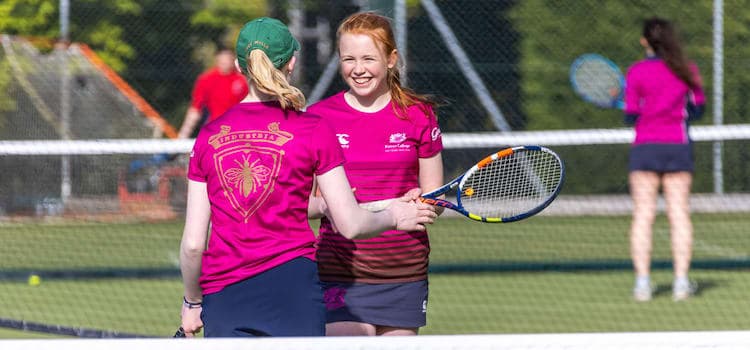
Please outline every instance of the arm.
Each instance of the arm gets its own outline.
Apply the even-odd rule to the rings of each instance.
[[[705,105],[695,105],[693,101],[688,101],[686,108],[688,116],[688,121],[691,122],[699,120],[703,116],[705,109]]]
[[[356,239],[373,237],[384,231],[394,229],[409,231],[425,231],[425,223],[432,223],[436,215],[431,206],[415,201],[418,191],[411,191],[412,198],[404,197],[392,201],[384,211],[372,212],[359,207],[351,190],[342,165],[323,174],[316,177],[324,200],[328,205],[330,216],[341,234],[348,239]]]
[[[319,219],[326,215],[327,206],[322,196],[318,193],[319,189],[317,184],[317,180],[313,180],[313,187],[310,196],[308,206],[308,219]]]
[[[180,267],[182,275],[184,288],[184,297],[188,302],[197,303],[202,301],[202,291],[198,281],[201,270],[201,258],[206,246],[210,216],[210,204],[205,183],[189,180],[187,206],[185,225],[180,246]],[[203,325],[200,316],[201,308],[189,308],[183,304],[182,311],[182,326],[185,330],[186,334],[191,335],[200,331]]]
[[[419,184],[423,194],[438,188],[444,184],[442,155],[439,153],[429,158],[419,158]],[[442,214],[445,208],[436,205],[435,209],[438,215]],[[440,198],[445,198],[443,194]]]
[[[206,91],[208,89],[206,77],[205,75],[201,75],[196,80],[191,95],[191,100],[181,127],[178,134],[178,138],[189,138],[202,119],[202,115],[203,109],[206,105],[208,96]]]
[[[625,105],[623,123],[629,126],[634,125],[640,113],[640,98],[638,94],[636,78],[637,74],[632,67],[627,71],[626,77],[624,99]]]
[[[687,106],[688,120],[690,122],[699,120],[703,116],[705,109],[705,95],[702,87],[703,85],[702,78],[697,65],[691,63],[690,69],[697,86],[693,87],[689,93]]]
[[[634,125],[638,117],[638,114],[627,114],[627,112],[624,116],[623,120],[624,124],[630,126]]]
[[[201,118],[201,114],[200,110],[195,107],[190,106],[187,111],[182,125],[179,131],[178,136],[180,138],[188,138],[190,137]]]

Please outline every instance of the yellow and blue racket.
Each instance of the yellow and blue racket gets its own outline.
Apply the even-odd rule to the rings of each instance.
[[[518,146],[501,150],[484,158],[463,174],[437,189],[422,195],[421,200],[426,203],[451,209],[473,220],[491,223],[506,223],[521,220],[537,214],[549,205],[559,195],[565,176],[564,164],[558,155],[549,149],[541,146]],[[388,205],[388,200],[360,204],[363,208],[373,211],[383,210]],[[445,194],[450,200],[437,198]]]
[[[579,56],[572,64],[570,70],[570,80],[574,91],[585,101],[602,108],[613,108],[624,109],[623,97],[625,84],[625,79],[620,69],[615,63],[601,55],[593,53],[590,53]]]

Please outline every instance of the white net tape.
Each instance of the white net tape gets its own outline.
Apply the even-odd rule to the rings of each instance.
[[[548,334],[486,335],[447,336],[389,337],[273,338],[239,339],[124,339],[102,340],[22,340],[0,341],[0,345],[5,350],[35,350],[44,349],[67,350],[104,349],[113,350],[152,349],[167,350],[200,350],[211,349],[234,350],[289,350],[417,350],[421,349],[438,350],[646,350],[745,350],[750,348],[750,331],[718,331],[716,332],[672,332]]]
[[[442,135],[445,149],[492,148],[500,148],[519,145],[534,145],[551,146],[625,144],[630,143],[634,136],[632,129],[622,128],[618,129],[592,129],[570,130],[467,133],[449,133]],[[42,155],[107,154],[145,154],[162,152],[167,153],[186,153],[191,149],[194,140],[184,139],[179,140],[167,139],[101,139],[99,140],[42,140],[0,141],[0,155]],[[750,140],[750,124],[735,124],[715,126],[694,126],[689,129],[692,140],[698,142],[711,141]]]

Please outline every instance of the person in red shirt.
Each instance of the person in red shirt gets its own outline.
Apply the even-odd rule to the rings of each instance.
[[[234,52],[228,48],[220,48],[216,54],[214,67],[200,75],[196,81],[192,94],[191,102],[178,135],[181,138],[188,138],[194,135],[197,125],[202,125],[203,113],[207,113],[206,122],[215,120],[231,107],[240,102],[248,94],[248,86],[245,78],[237,69],[234,63]]]

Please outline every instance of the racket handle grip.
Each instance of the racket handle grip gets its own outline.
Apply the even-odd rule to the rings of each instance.
[[[174,338],[185,338],[186,336],[184,329],[181,327],[179,327],[179,328],[175,333],[173,337]]]

